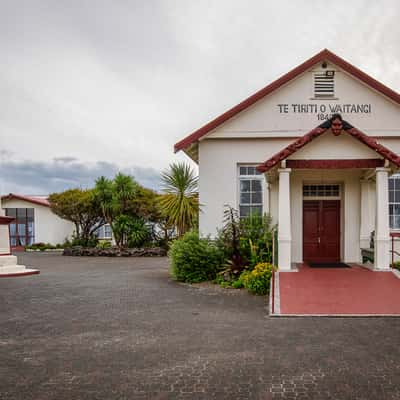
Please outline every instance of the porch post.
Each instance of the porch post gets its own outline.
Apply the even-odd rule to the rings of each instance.
[[[372,210],[370,210],[370,188],[369,190],[370,181],[366,179],[361,179],[360,183],[361,187],[361,200],[360,209],[361,213],[360,217],[360,248],[370,248],[370,239],[371,233],[374,229],[375,222],[372,220],[371,215]]]
[[[291,169],[287,168],[278,169],[279,177],[279,183],[278,228],[278,268],[281,270],[291,270],[291,221],[290,198],[290,175]]]
[[[375,235],[375,269],[388,269],[390,265],[390,245],[388,203],[388,168],[376,168],[376,212]]]

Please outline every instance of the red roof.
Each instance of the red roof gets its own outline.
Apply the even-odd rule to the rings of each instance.
[[[240,103],[194,132],[175,144],[174,151],[183,150],[226,121],[249,107],[264,97],[268,95],[298,76],[305,72],[316,64],[323,61],[328,61],[334,64],[353,76],[389,98],[400,105],[400,94],[394,91],[381,83],[330,51],[325,49],[320,52],[292,70],[262,89]]]
[[[4,200],[10,200],[14,199],[26,201],[31,203],[48,207],[50,207],[50,205],[49,201],[45,198],[33,196],[27,196],[10,193],[10,194],[2,196],[1,199]]]
[[[316,138],[327,132],[330,127],[330,121],[327,121],[307,133],[303,136],[295,140],[283,149],[257,167],[258,172],[265,172],[272,168],[280,162],[296,152]],[[373,138],[365,134],[345,121],[343,121],[343,132],[345,132],[370,148],[383,157],[383,158],[388,160],[398,167],[400,167],[400,158],[398,155],[379,143]]]

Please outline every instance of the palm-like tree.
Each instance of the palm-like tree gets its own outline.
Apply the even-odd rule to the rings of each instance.
[[[198,191],[198,178],[194,173],[190,166],[184,163],[174,163],[170,165],[169,170],[162,172],[161,176],[162,180],[162,187],[164,194],[161,199],[160,202],[164,214],[170,223],[176,226],[177,232],[179,237],[194,227],[197,220],[199,210]]]

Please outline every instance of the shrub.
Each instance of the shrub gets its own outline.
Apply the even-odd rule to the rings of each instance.
[[[273,238],[275,228],[272,224],[271,218],[268,214],[260,215],[254,215],[240,218],[238,211],[234,209],[229,205],[225,205],[224,216],[224,225],[217,238],[217,244],[224,252],[227,261],[225,267],[230,280],[236,280],[244,269],[253,269],[257,263],[265,262],[272,263]]]
[[[242,282],[244,287],[252,293],[259,295],[265,295],[269,293],[270,282],[274,266],[269,263],[258,263],[253,270],[249,271],[245,271],[241,274],[240,279]]]
[[[246,260],[242,255],[240,249],[240,220],[238,211],[228,205],[225,205],[222,229],[218,232],[218,236],[216,242],[218,247],[223,251],[225,260],[225,274],[228,278],[228,280],[233,280],[237,279],[246,266]]]
[[[237,289],[243,288],[244,287],[243,282],[240,276],[239,279],[236,280],[231,283],[232,288]]]
[[[73,235],[72,238],[71,246],[79,246],[91,248],[96,247],[98,242],[99,241],[97,236],[93,235],[89,236],[89,238],[86,238],[78,237],[75,235]]]
[[[57,247],[49,243],[39,242],[35,243],[34,243],[31,245],[26,246],[25,249],[27,250],[44,251],[48,249],[56,249]]]
[[[240,251],[242,255],[248,262],[248,268],[253,269],[257,263],[265,262],[272,263],[273,233],[274,229],[271,218],[267,213],[262,216],[257,214],[250,216],[241,219]]]
[[[101,240],[101,242],[100,240],[96,246],[96,248],[101,249],[106,249],[111,248],[111,242],[107,240]]]
[[[65,238],[64,242],[60,245],[60,248],[64,248],[63,249],[72,247],[72,243],[71,242],[68,238]]]
[[[197,232],[190,232],[185,234],[182,238],[174,241],[170,248],[169,255],[171,259],[171,272],[173,277],[179,281],[193,283],[215,279],[223,261],[223,254],[209,238],[200,238]]]
[[[392,268],[399,270],[400,270],[400,261],[396,261],[396,262],[393,263],[395,264],[392,264]]]
[[[150,237],[150,231],[143,218],[136,218],[138,219],[133,219],[131,223],[130,230],[128,238],[128,246],[136,248],[142,246]]]

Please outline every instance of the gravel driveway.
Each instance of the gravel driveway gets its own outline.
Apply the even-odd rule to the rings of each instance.
[[[375,400],[400,399],[400,319],[382,318],[268,318],[266,298],[253,296],[243,291],[224,289],[211,285],[190,286],[177,283],[169,279],[167,258],[86,258],[64,257],[57,254],[23,253],[19,255],[20,263],[41,269],[41,275],[0,279],[0,399],[46,400],[79,399],[276,399],[280,398],[313,399],[371,399]]]

